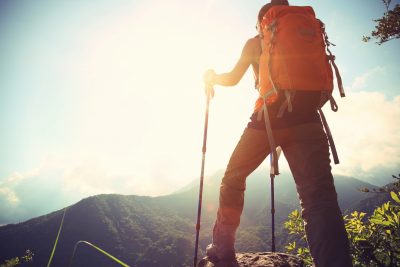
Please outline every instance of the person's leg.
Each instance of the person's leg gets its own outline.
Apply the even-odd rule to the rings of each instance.
[[[235,255],[234,249],[235,233],[239,225],[244,203],[244,195],[246,180],[247,176],[255,170],[262,162],[270,152],[267,138],[266,131],[246,128],[231,157],[221,183],[218,213],[213,232],[213,243],[207,249],[207,255],[212,257],[215,256],[220,259],[231,258]]]
[[[337,200],[337,196],[331,171],[329,152],[329,145],[321,124],[315,123],[291,128],[289,139],[282,148],[295,180],[302,210],[302,214],[305,224],[305,229],[310,250],[316,267],[345,267],[352,266],[349,249],[349,245],[341,212]]]

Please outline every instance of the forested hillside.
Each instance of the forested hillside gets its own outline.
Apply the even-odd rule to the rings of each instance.
[[[99,195],[85,199],[67,208],[63,227],[53,261],[53,266],[67,266],[75,244],[80,240],[91,242],[132,266],[186,266],[191,264],[194,249],[195,225],[197,210],[198,187],[194,185],[171,195],[156,197],[113,195]],[[27,249],[33,250],[35,260],[28,266],[45,266],[49,258],[64,210],[60,210],[22,223],[0,227],[0,262],[23,253]],[[236,246],[238,251],[270,251],[271,228],[269,182],[269,178],[261,175],[254,175],[248,179],[244,212],[238,232]],[[277,248],[281,251],[288,240],[288,235],[283,229],[283,224],[291,210],[298,207],[295,187],[289,175],[283,174],[276,178],[276,206]],[[218,204],[219,176],[206,180],[204,188],[202,222],[200,241],[200,255],[211,239],[211,231]],[[335,181],[343,210],[349,209],[351,205],[371,196],[358,190],[369,185],[353,178],[337,177]],[[80,244],[73,262],[73,266],[114,266],[112,261],[92,248]]]

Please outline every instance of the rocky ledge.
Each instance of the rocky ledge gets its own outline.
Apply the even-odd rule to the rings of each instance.
[[[297,257],[293,255],[283,253],[263,252],[259,252],[255,253],[236,253],[236,262],[223,262],[223,261],[215,263],[211,262],[207,257],[202,259],[199,263],[197,267],[304,267],[305,265],[303,261]]]

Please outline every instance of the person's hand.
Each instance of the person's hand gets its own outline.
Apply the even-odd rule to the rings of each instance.
[[[203,76],[203,80],[205,85],[205,93],[208,98],[213,98],[215,93],[214,91],[215,79],[216,74],[214,70],[210,69],[206,71]]]
[[[215,94],[214,87],[210,85],[207,85],[206,83],[205,88],[205,93],[207,98],[211,99],[213,98]]]

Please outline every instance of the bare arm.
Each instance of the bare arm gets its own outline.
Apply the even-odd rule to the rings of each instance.
[[[249,42],[248,40],[243,48],[243,49],[239,59],[236,64],[230,72],[218,74],[215,77],[215,83],[224,86],[233,86],[237,84],[242,78],[245,73],[249,67],[251,63],[251,44],[250,39]]]
[[[237,84],[241,79],[251,64],[258,70],[258,65],[259,59],[261,52],[261,44],[258,38],[255,37],[248,40],[243,48],[241,55],[239,59],[233,69],[229,72],[220,74],[216,74],[213,69],[207,70],[203,77],[205,85],[205,92],[207,96],[212,98],[214,95],[214,91],[213,86],[217,84],[217,85],[228,86],[233,86]]]
[[[243,49],[240,57],[233,69],[229,72],[220,74],[216,74],[213,83],[224,86],[233,86],[237,84],[241,79],[247,70],[250,65],[254,63],[255,57],[255,47],[256,43],[254,38],[247,41]]]

